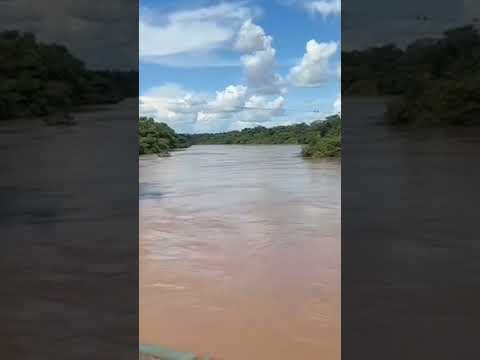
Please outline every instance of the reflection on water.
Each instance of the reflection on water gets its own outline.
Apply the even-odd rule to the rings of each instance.
[[[336,161],[306,161],[299,157],[300,148],[296,146],[195,146],[167,158],[142,158],[140,162],[140,339],[142,343],[163,345],[175,349],[213,355],[222,359],[339,359],[340,353],[340,163]]]

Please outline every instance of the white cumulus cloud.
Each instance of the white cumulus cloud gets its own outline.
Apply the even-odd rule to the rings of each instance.
[[[246,73],[248,88],[260,94],[265,95],[286,94],[286,84],[283,78],[275,72],[276,65],[276,49],[272,47],[273,38],[265,34],[264,29],[255,24],[249,18],[242,26],[239,32],[235,46],[237,49],[248,53],[241,58]]]
[[[301,87],[317,87],[324,83],[328,78],[331,72],[330,69],[329,62],[332,56],[337,52],[338,46],[337,42],[319,43],[313,39],[308,41],[306,47],[306,52],[299,64],[293,67],[290,72],[289,77],[290,81],[295,85]]]
[[[157,121],[166,123],[177,131],[182,132],[217,132],[231,128],[232,124],[241,123],[253,125],[270,121],[274,118],[284,115],[285,98],[281,96],[275,97],[251,94],[245,85],[231,85],[211,96],[187,90],[176,84],[165,84],[161,86],[152,88],[140,97],[140,115],[152,117]]]
[[[230,118],[235,113],[241,112],[245,104],[247,96],[247,87],[242,85],[230,85],[221,91],[217,91],[215,99],[207,103],[205,107],[198,113],[198,122],[210,122],[216,120]]]
[[[244,22],[240,29],[235,42],[234,47],[238,51],[246,53],[265,49],[271,47],[272,38],[271,36],[267,36],[263,28],[253,23],[251,19]]]
[[[241,58],[244,66],[247,78],[247,82],[250,88],[255,89],[258,93],[272,95],[286,92],[284,79],[279,74],[275,73],[276,60],[275,56],[277,51],[274,48],[270,47],[266,49],[257,51],[252,54],[246,55]]]
[[[247,92],[247,87],[243,85],[229,85],[222,91],[217,91],[215,100],[208,105],[214,110],[221,110],[225,111],[230,110],[234,110],[244,105],[245,100]]]
[[[176,84],[166,84],[151,89],[139,98],[140,102],[140,115],[145,116],[152,117],[157,121],[166,123],[179,131],[188,131],[191,125],[197,121],[197,112],[206,105],[206,95],[188,91]]]
[[[260,123],[270,121],[272,117],[276,117],[284,115],[285,111],[284,112],[285,99],[283,96],[279,96],[271,100],[264,96],[258,95],[253,95],[245,102],[245,111],[238,116],[239,121],[249,123],[249,122]]]

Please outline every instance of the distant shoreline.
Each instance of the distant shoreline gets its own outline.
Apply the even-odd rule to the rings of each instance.
[[[113,107],[130,100],[135,100],[135,97],[127,97],[115,103],[94,104],[90,104],[80,105],[72,107],[70,113],[74,115],[76,114],[80,114],[98,112],[105,112],[109,110]],[[14,117],[0,120],[0,126],[5,125],[16,123],[20,123],[24,122],[30,124],[35,121],[39,123],[43,124],[45,119],[61,112],[61,110],[45,115],[39,116],[26,116]]]

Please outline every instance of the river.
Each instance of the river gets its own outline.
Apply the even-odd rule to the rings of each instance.
[[[215,358],[231,360],[258,359],[318,359],[327,360],[340,358],[340,233],[341,169],[339,160],[310,161],[299,157],[300,147],[293,145],[225,145],[204,145],[173,153],[170,158],[140,157],[140,343],[151,345],[160,345],[179,350],[211,355]]]
[[[480,196],[478,189],[480,170],[477,164],[480,157],[480,126],[424,127],[391,128],[382,123],[386,99],[342,97],[342,108],[342,324],[343,358],[354,359],[367,352],[372,359],[431,359],[478,358],[478,351],[471,349],[478,344],[478,322],[480,318],[479,296],[480,282],[480,243],[478,239],[478,207]]]
[[[4,359],[55,359],[68,352],[70,360],[76,360],[97,357],[108,359],[114,357],[118,360],[134,359],[138,353],[138,186],[138,122],[138,99],[128,99],[119,104],[85,108],[82,112],[75,114],[76,126],[46,126],[41,119],[21,119],[0,122],[0,237],[2,244],[0,271],[3,276],[3,286],[0,295],[3,310],[0,314],[0,321],[3,325],[0,347]]]

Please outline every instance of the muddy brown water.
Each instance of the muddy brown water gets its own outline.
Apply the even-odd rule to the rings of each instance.
[[[0,318],[3,328],[0,338],[0,348],[4,359],[61,359],[79,360],[91,358],[130,360],[138,356],[138,186],[138,122],[138,99],[128,99],[121,103],[75,114],[76,126],[46,126],[42,119],[25,119],[0,122],[0,236],[2,247],[0,262],[3,286],[0,292],[2,307]]]
[[[340,359],[340,160],[316,161],[305,160],[299,156],[300,147],[287,145],[275,146],[213,146],[194,146],[184,151],[173,153],[170,158],[141,157],[140,165],[140,343],[165,346],[176,350],[207,354],[219,359],[325,359]]]
[[[480,317],[480,249],[478,219],[480,196],[478,189],[480,170],[477,164],[480,157],[480,126],[410,127],[391,128],[382,124],[386,99],[342,97],[342,325],[343,359],[357,359],[368,353],[370,359],[402,360],[407,359],[432,359],[479,358],[478,341],[478,325]]]

